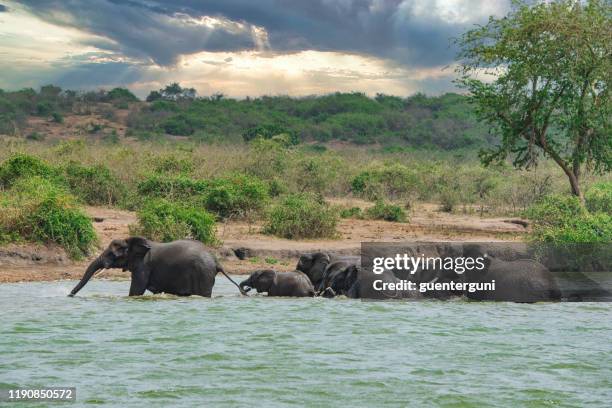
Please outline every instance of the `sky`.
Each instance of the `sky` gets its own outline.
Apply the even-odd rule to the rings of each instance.
[[[154,0],[0,0],[0,88],[13,90],[52,83],[69,89],[92,89],[125,86],[141,97],[172,82],[197,89],[199,96],[220,93],[233,97],[269,95],[290,95],[295,96],[356,91],[374,95],[378,93],[406,96],[419,92],[434,95],[453,90],[455,48],[451,40],[476,24],[485,23],[490,15],[501,16],[508,12],[510,0]]]

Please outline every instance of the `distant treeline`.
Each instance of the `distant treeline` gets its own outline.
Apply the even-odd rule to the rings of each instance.
[[[483,126],[478,124],[466,97],[452,93],[434,97],[418,94],[405,98],[380,94],[371,98],[362,93],[337,93],[310,97],[267,96],[237,100],[218,94],[207,97],[198,97],[192,88],[183,88],[175,83],[157,91],[152,91],[146,99],[148,103],[141,103],[128,89],[118,88],[107,91],[75,92],[50,85],[42,87],[39,92],[29,89],[12,92],[0,92],[0,133],[16,134],[28,114],[43,116],[59,122],[66,113],[87,114],[92,111],[92,104],[108,103],[119,109],[130,109],[128,120],[128,134],[143,139],[155,138],[166,134],[189,137],[199,141],[221,141],[236,142],[261,137],[268,138],[285,133],[292,142],[340,140],[360,144],[378,143],[389,146],[396,145],[422,148],[453,149],[479,147],[495,138]]]

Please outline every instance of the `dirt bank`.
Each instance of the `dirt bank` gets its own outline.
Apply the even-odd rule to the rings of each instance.
[[[481,218],[476,215],[459,215],[439,212],[434,204],[420,204],[413,209],[410,223],[347,219],[340,222],[338,240],[313,240],[293,241],[260,234],[261,225],[241,222],[220,223],[217,228],[218,237],[223,241],[223,245],[215,250],[229,273],[244,274],[260,268],[273,268],[279,270],[293,270],[300,253],[322,250],[346,254],[358,254],[361,242],[442,241],[509,241],[520,240],[526,229],[522,224],[506,218]],[[97,254],[93,254],[91,258],[77,262],[69,260],[64,251],[60,247],[26,244],[0,247],[0,282],[41,281],[64,279],[80,279],[86,266]],[[100,238],[101,248],[105,248],[112,239],[129,236],[128,225],[137,221],[133,212],[97,207],[88,207],[87,211],[94,221],[94,226]],[[130,274],[119,270],[104,270],[98,276],[110,279],[128,279]],[[338,203],[367,207],[367,202],[359,200],[333,200]]]

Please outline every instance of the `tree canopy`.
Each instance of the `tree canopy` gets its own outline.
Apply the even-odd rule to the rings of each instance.
[[[568,177],[572,193],[582,199],[581,178],[585,170],[604,172],[612,170],[611,104],[609,90],[609,82],[612,75],[612,4],[606,0],[590,0],[585,3],[573,0],[559,0],[533,5],[515,0],[512,12],[502,18],[491,17],[486,25],[469,30],[457,40],[461,50],[459,54],[458,83],[470,92],[470,100],[475,105],[478,118],[491,126],[491,130],[501,136],[500,143],[480,153],[485,164],[506,159],[510,155],[516,167],[528,167],[536,164],[540,157],[552,158]]]

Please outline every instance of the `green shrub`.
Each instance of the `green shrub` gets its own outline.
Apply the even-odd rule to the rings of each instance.
[[[90,218],[79,208],[75,199],[63,189],[49,181],[40,177],[20,178],[4,196],[2,200],[2,213],[0,217],[1,235],[13,234],[13,238],[19,237],[24,240],[28,241],[58,244],[64,248],[71,258],[79,259],[88,254],[97,242],[97,237]]]
[[[575,196],[555,194],[547,196],[532,206],[525,212],[525,216],[533,221],[536,227],[558,227],[566,224],[573,219],[582,218],[586,213],[585,209],[580,204],[579,198]]]
[[[209,184],[207,181],[194,179],[184,176],[168,176],[152,175],[138,183],[137,188],[139,194],[150,197],[160,197],[170,199],[188,199],[198,195],[205,194],[208,190]]]
[[[460,200],[459,194],[455,189],[451,188],[444,188],[440,194],[440,210],[444,212],[448,212],[448,213],[452,212]]]
[[[343,218],[361,218],[363,214],[361,208],[357,207],[351,207],[349,208],[342,208],[340,211],[340,217]]]
[[[122,183],[111,172],[107,167],[100,165],[88,167],[72,162],[64,167],[66,180],[72,192],[84,202],[91,205],[114,205],[121,201],[125,194],[125,188]]]
[[[0,165],[0,185],[5,188],[9,187],[20,178],[25,177],[39,176],[43,178],[61,183],[61,176],[58,170],[49,165],[39,158],[31,155],[18,153],[11,156]]]
[[[551,195],[545,198],[528,209],[526,216],[532,220],[533,226],[531,239],[537,242],[562,243],[612,243],[612,214],[603,212],[589,213],[581,206],[578,198],[574,196]]]
[[[245,175],[236,174],[225,178],[219,178],[211,180],[208,190],[205,195],[204,201],[206,208],[224,218],[232,216],[242,217],[259,212],[263,209],[269,198],[267,185],[257,178]]]
[[[322,200],[314,195],[306,194],[295,194],[285,196],[279,204],[275,205],[269,213],[266,223],[263,229],[264,233],[290,239],[317,238],[331,238],[336,236],[336,227],[338,220],[338,215],[337,211]]]
[[[612,182],[602,182],[593,185],[585,194],[585,200],[587,209],[592,212],[602,212],[612,214]]]
[[[194,133],[194,128],[192,124],[188,118],[184,114],[180,114],[167,118],[162,125],[162,127],[167,134],[179,136],[186,136],[190,135]]]
[[[282,126],[274,124],[264,124],[248,128],[243,134],[243,139],[247,142],[260,138],[265,139],[274,139],[284,146],[295,145],[299,143],[299,138],[293,132]]]
[[[64,122],[64,118],[62,114],[58,112],[54,112],[51,114],[53,122],[58,123],[62,123]]]
[[[26,137],[27,140],[37,141],[41,141],[45,139],[45,137],[44,135],[37,132],[33,132],[29,134]]]
[[[401,164],[391,164],[393,165],[377,166],[361,172],[352,180],[351,185],[353,192],[369,200],[376,200],[384,197],[395,198],[402,198],[410,195],[419,189],[420,182],[417,172]]]
[[[142,235],[153,240],[163,242],[167,242],[179,239],[195,239],[207,244],[213,245],[217,243],[215,235],[215,220],[213,216],[204,210],[186,206],[163,199],[156,199],[148,202],[137,212],[138,220],[138,224],[130,227],[130,233],[137,235]]]
[[[184,173],[188,173],[192,171],[194,167],[194,164],[192,160],[185,158],[180,158],[172,154],[167,156],[159,157],[155,157],[154,167],[154,171],[157,173],[180,174]]]
[[[382,200],[378,200],[374,206],[370,207],[365,210],[365,214],[366,218],[371,219],[399,222],[407,222],[407,216],[404,210],[399,206],[391,204],[384,203]]]

